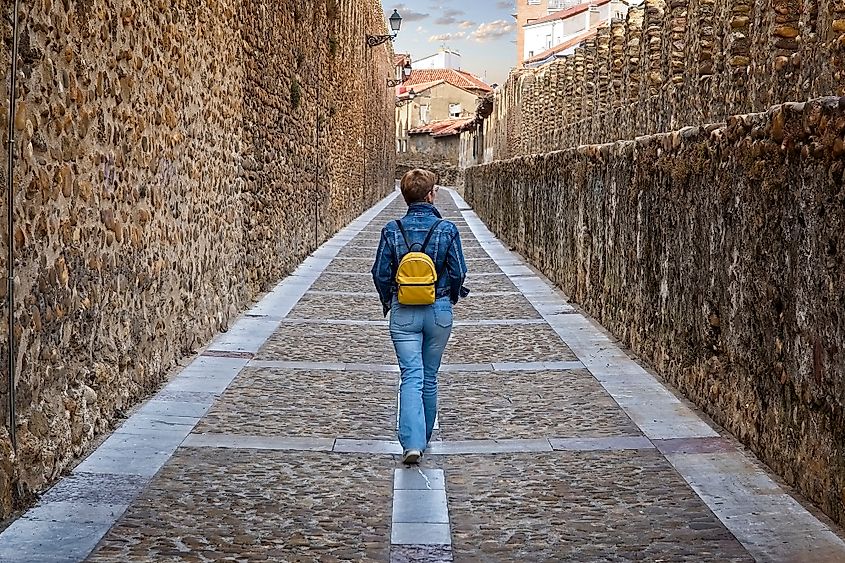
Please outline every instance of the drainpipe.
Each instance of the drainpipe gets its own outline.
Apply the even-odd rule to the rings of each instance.
[[[8,429],[12,445],[13,451],[17,452],[16,428],[15,379],[16,371],[15,360],[16,348],[14,326],[15,322],[14,281],[14,174],[15,140],[16,88],[18,49],[18,26],[19,0],[15,0],[13,16],[13,29],[10,84],[9,97],[10,95],[8,126],[7,187],[7,207],[8,247],[7,267],[8,333],[8,411],[9,416]]]

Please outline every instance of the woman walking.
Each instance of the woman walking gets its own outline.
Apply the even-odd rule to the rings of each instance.
[[[372,274],[385,314],[390,311],[390,332],[401,371],[399,429],[398,436],[403,449],[403,462],[407,464],[417,463],[431,438],[437,413],[437,376],[443,352],[450,336],[453,322],[452,305],[467,293],[463,285],[467,270],[458,229],[454,224],[443,219],[434,204],[438,189],[435,175],[430,171],[415,169],[405,174],[401,181],[401,192],[408,206],[408,213],[400,220],[392,221],[383,228]]]

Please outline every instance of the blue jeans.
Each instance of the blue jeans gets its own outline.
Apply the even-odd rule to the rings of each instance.
[[[452,305],[448,297],[436,299],[435,304],[424,306],[406,306],[398,304],[395,297],[391,307],[390,331],[401,372],[399,430],[398,434],[400,443],[405,450],[413,449],[424,451],[431,437],[437,413],[437,376],[443,352],[451,334],[453,320]]]

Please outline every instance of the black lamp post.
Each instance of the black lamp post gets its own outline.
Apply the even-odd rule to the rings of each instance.
[[[393,41],[396,37],[401,27],[402,19],[397,10],[394,10],[393,14],[389,17],[389,22],[392,34],[384,35],[367,35],[366,40],[368,46],[373,47],[380,45],[389,40]]]
[[[402,70],[402,77],[399,79],[387,79],[387,87],[395,87],[400,85],[407,81],[410,76],[412,69],[410,62],[405,64]]]
[[[414,100],[417,94],[412,88],[407,94],[406,100],[397,99],[396,104],[397,107],[401,107],[409,103]]]

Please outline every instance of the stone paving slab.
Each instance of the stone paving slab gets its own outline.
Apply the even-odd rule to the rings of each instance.
[[[487,456],[470,462],[464,457],[448,457],[444,462],[455,561],[658,561],[754,561],[750,556],[656,450],[615,452],[565,452]]]
[[[371,264],[374,262],[377,252],[378,244],[364,244],[348,245],[338,252],[338,258],[364,258],[370,260]],[[482,246],[471,239],[466,239],[462,238],[461,243],[465,259],[489,259],[489,256]]]
[[[371,274],[373,263],[373,259],[366,257],[338,257],[333,260],[326,266],[325,271],[330,272],[354,272]],[[502,273],[497,263],[485,255],[481,257],[471,258],[465,255],[465,262],[467,266],[468,272],[479,273]]]
[[[333,438],[338,437],[361,438],[393,438],[395,434],[395,398],[398,379],[392,374],[345,371],[306,370],[283,370],[247,368],[233,383],[196,427],[195,433],[232,433],[264,436]]]
[[[338,439],[335,443],[334,451],[340,453],[351,453],[374,454],[380,455],[387,454],[393,456],[400,456],[403,452],[402,448],[398,441],[371,440],[349,439]]]
[[[504,273],[489,273],[486,275],[477,275],[480,273],[473,270],[469,272],[464,285],[472,292],[499,291],[513,291],[517,289],[513,282]]]
[[[373,281],[369,271],[355,271],[353,276],[341,271],[323,273],[314,283],[311,288],[315,290],[334,291],[355,291],[367,292],[374,291]],[[479,275],[470,272],[464,285],[474,293],[494,291],[516,291],[517,287],[505,274]]]
[[[496,326],[455,326],[444,356],[444,361],[449,364],[466,363],[494,363],[518,361],[522,362],[545,361],[560,361],[575,360],[576,356],[556,335],[547,325],[498,325]]]
[[[284,323],[256,354],[255,360],[274,360],[395,364],[396,358],[387,326],[348,326],[332,324],[302,324]],[[495,326],[454,326],[443,360],[448,364],[489,362],[496,363],[519,361],[568,361],[577,359],[572,352],[547,325],[499,325]]]
[[[343,363],[361,362],[366,363],[396,363],[396,358],[387,326],[358,326],[354,327],[331,324],[311,324],[307,325],[283,324],[259,352],[255,359],[263,360],[337,361]]]
[[[398,469],[394,472],[394,490],[427,490],[436,489],[445,490],[445,477],[442,470],[425,470],[417,468],[404,468]]]
[[[378,245],[380,241],[380,234],[375,232],[362,232],[356,236],[351,240],[350,245],[365,245],[369,246]]]
[[[633,449],[654,449],[655,445],[650,440],[644,436],[615,436],[617,437],[594,438],[552,438],[548,440],[554,450],[563,451],[613,451]]]
[[[431,489],[433,490],[394,490],[394,497],[392,517],[392,523],[425,523],[448,524],[449,520],[446,494],[445,490]],[[416,543],[434,543],[421,541]]]
[[[356,561],[385,562],[389,556],[393,463],[391,459],[362,456],[244,450],[186,449],[178,452],[144,493],[102,541],[90,561],[112,561],[202,560],[298,561]]]
[[[98,542],[109,529],[111,523],[102,523],[88,524],[70,521],[60,522],[20,518],[3,531],[3,540],[0,544],[0,561],[18,563],[74,563],[84,560]]]
[[[188,436],[182,443],[182,447],[201,448],[218,448],[241,449],[273,450],[308,451],[320,451],[329,452],[333,450],[335,445],[335,439],[331,438],[297,437],[274,437],[240,434],[212,433],[195,433]]]
[[[328,272],[320,276],[312,286],[312,290],[349,291],[374,291],[373,281],[371,275],[363,275],[349,276],[342,273],[333,272]]]
[[[585,369],[563,372],[545,371],[499,374],[487,372],[462,372],[440,374],[440,436],[444,440],[530,438],[547,437],[591,437],[640,435],[640,430]]]
[[[322,362],[271,360],[254,360],[250,362],[249,367],[257,369],[282,370],[317,370],[335,372],[351,371],[355,372],[378,373],[400,373],[399,365],[395,364],[378,364]],[[488,364],[441,364],[439,372],[443,374],[455,372],[494,372],[498,373],[542,371],[566,371],[582,369],[585,367],[578,361],[565,361],[561,362],[535,362],[521,363],[515,362]]]
[[[369,301],[375,300],[379,298],[379,294],[375,290],[369,291],[350,291],[328,290],[308,290],[307,295],[316,297],[321,296],[328,296],[347,297]],[[517,291],[489,291],[487,292],[473,292],[473,296],[476,300],[480,300],[492,297],[515,296],[523,295]]]
[[[668,460],[699,495],[729,527],[736,536],[759,561],[811,561],[815,563],[831,563],[845,560],[845,541],[811,514],[793,498],[784,492],[758,465],[753,463],[738,451],[718,451],[701,453],[668,453]]]
[[[427,453],[431,455],[463,455],[486,454],[504,454],[534,452],[549,452],[553,450],[548,439],[482,439],[478,440],[466,440],[432,441]]]
[[[381,304],[376,298],[364,298],[339,295],[306,294],[290,313],[289,319],[321,319],[384,320]],[[456,320],[508,319],[534,319],[541,317],[529,301],[520,295],[498,295],[476,296],[472,295],[454,308],[454,316]]]
[[[412,523],[394,522],[392,528],[391,539],[391,543],[395,545],[449,545],[451,542],[450,531],[450,527],[448,523]]]

